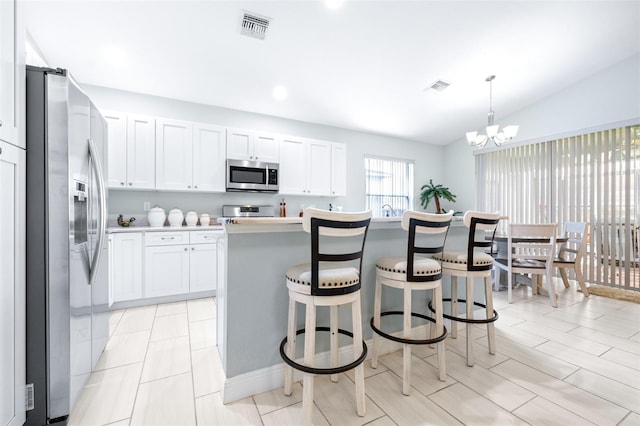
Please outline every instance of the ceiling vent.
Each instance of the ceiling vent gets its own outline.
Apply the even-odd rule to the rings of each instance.
[[[253,13],[244,11],[241,26],[241,34],[249,36],[260,39],[265,39],[268,28],[271,18],[270,18]]]
[[[447,82],[442,80],[437,80],[426,88],[425,90],[432,90],[436,91],[441,92],[448,88],[451,84]]]

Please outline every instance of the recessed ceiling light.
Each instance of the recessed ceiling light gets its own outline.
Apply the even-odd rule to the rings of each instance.
[[[104,53],[104,57],[105,61],[115,68],[121,69],[126,68],[128,64],[127,59],[127,53],[123,49],[116,47],[108,47]]]
[[[325,5],[330,9],[336,9],[341,7],[344,1],[345,0],[325,0]]]
[[[273,90],[273,95],[275,99],[281,101],[287,98],[288,94],[288,93],[287,89],[283,86],[276,86]]]

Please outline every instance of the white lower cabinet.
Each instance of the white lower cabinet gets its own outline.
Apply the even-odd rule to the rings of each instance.
[[[189,268],[190,272],[189,289],[190,293],[204,291],[215,290],[217,282],[217,244],[195,244],[190,246],[189,255]]]
[[[216,290],[219,275],[217,242],[223,235],[223,231],[190,231],[174,230],[176,231],[114,233],[110,235],[110,256],[109,260],[110,270],[110,303],[137,301],[159,297],[172,296],[185,296],[191,293],[203,292]]]
[[[110,239],[111,244],[109,260],[111,269],[109,274],[111,294],[110,300],[117,302],[139,299],[143,297],[143,266],[142,257],[143,253],[142,238],[142,233],[123,233],[111,234]]]
[[[148,246],[145,250],[145,273],[144,282],[145,298],[154,297],[175,295],[189,292],[189,245],[168,245],[166,246]]]

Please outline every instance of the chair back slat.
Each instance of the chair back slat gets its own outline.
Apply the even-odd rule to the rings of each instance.
[[[366,238],[371,219],[371,211],[351,213],[339,212],[331,212],[312,208],[308,208],[303,211],[303,229],[311,234],[311,295],[327,296],[351,293],[359,290],[361,286],[360,282],[351,286],[320,288],[319,283],[320,262],[343,262],[358,261],[358,278],[362,272],[362,262]],[[326,252],[321,251],[321,236],[328,237],[359,238],[358,245],[360,250],[353,252],[342,253]]]
[[[511,268],[511,272],[526,272],[526,268],[551,268],[555,256],[557,224],[509,224],[508,249],[508,264]]]
[[[500,217],[500,214],[496,213],[492,214],[478,211],[467,211],[464,216],[463,220],[465,225],[469,228],[469,232],[467,248],[467,271],[480,271],[492,269],[492,265],[475,265],[475,257],[478,249],[489,247],[493,248],[495,234]],[[487,241],[486,236],[488,232],[491,236],[491,240]],[[484,231],[479,237],[477,231]]]
[[[420,282],[433,281],[441,278],[441,274],[433,275],[415,275],[414,270],[415,254],[433,254],[442,253],[453,214],[453,211],[443,214],[435,214],[412,211],[407,211],[403,214],[402,223],[402,228],[408,231],[407,248],[407,263],[406,280],[409,282]],[[422,234],[431,236],[427,245],[418,245],[416,241],[417,234]]]

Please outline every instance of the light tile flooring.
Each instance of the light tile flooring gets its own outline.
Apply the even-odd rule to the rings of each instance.
[[[446,341],[447,382],[437,380],[435,350],[427,347],[415,349],[412,366],[412,395],[401,395],[402,358],[400,351],[381,357],[381,364],[375,371],[365,362],[367,405],[366,417],[356,416],[351,371],[334,384],[325,377],[316,378],[314,423],[318,425],[373,425],[465,424],[494,425],[508,424],[559,425],[640,425],[640,305],[594,296],[585,299],[573,289],[567,290],[559,285],[559,308],[550,308],[547,297],[515,292],[513,304],[507,305],[505,292],[493,293],[500,317],[496,323],[497,355],[488,355],[485,331],[482,327],[474,327],[475,367],[465,365],[465,333],[461,327],[458,339]],[[297,384],[292,397],[284,397],[281,388],[223,406],[221,394],[224,378],[215,346],[215,306],[213,298],[115,311],[111,318],[112,336],[106,349],[70,417],[69,425],[299,425],[301,415],[301,384]]]

